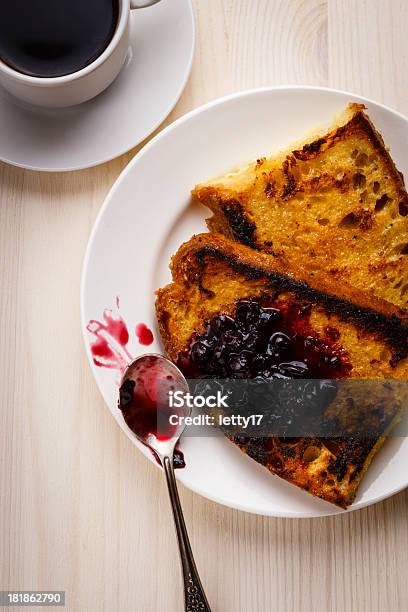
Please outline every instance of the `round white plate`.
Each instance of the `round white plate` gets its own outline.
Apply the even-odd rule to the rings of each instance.
[[[150,455],[136,440],[124,423],[117,407],[116,372],[93,365],[89,348],[90,336],[84,329],[90,319],[100,319],[104,308],[115,305],[115,296],[120,296],[120,312],[132,330],[137,323],[144,322],[154,330],[155,342],[146,350],[159,353],[162,349],[155,323],[154,290],[170,281],[169,260],[180,244],[193,234],[206,230],[204,219],[208,213],[206,209],[190,205],[190,191],[196,183],[227,171],[235,165],[268,154],[297,140],[314,127],[327,123],[351,100],[362,100],[385,139],[399,168],[408,175],[408,121],[402,116],[385,107],[351,94],[326,89],[297,87],[255,90],[238,94],[208,104],[179,119],[163,131],[141,150],[118,179],[104,203],[91,236],[84,265],[81,302],[83,327],[88,354],[99,387],[113,415],[130,439],[151,459]],[[315,498],[274,476],[243,454],[223,437],[185,439],[181,442],[188,467],[177,471],[178,478],[184,485],[208,498],[231,507],[265,515],[292,517],[313,517],[343,512],[328,503]],[[388,440],[364,478],[352,509],[368,506],[408,486],[408,439],[395,437]],[[134,357],[146,351],[132,332],[128,348]]]
[[[0,86],[0,160],[27,169],[45,171],[69,171],[94,166],[119,156],[138,144],[156,129],[174,107],[184,89],[191,69],[195,38],[194,17],[190,0],[164,0],[154,6],[131,12],[130,45],[127,61],[119,76],[107,90],[89,102],[65,109],[43,109],[33,107],[14,98]]]

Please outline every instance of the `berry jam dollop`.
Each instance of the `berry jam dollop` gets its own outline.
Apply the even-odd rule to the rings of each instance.
[[[333,431],[333,424],[326,417],[326,411],[337,395],[337,379],[348,377],[351,367],[347,354],[339,343],[339,331],[332,327],[326,327],[321,334],[313,329],[310,320],[312,304],[288,302],[263,297],[239,300],[233,315],[221,314],[208,321],[202,334],[194,336],[187,350],[179,355],[177,365],[199,394],[207,394],[215,391],[218,384],[228,396],[228,408],[223,409],[224,416],[233,416],[237,411],[242,416],[252,416],[256,407],[256,415],[262,415],[261,423],[251,427],[220,426],[224,432],[241,446],[250,448],[261,445],[263,451],[270,446],[270,436],[295,439],[300,436],[323,435]]]
[[[204,333],[194,336],[188,349],[179,355],[177,365],[187,378],[219,378],[250,379],[260,377],[265,380],[298,378],[309,379],[338,379],[347,377],[351,369],[347,354],[338,342],[339,332],[335,328],[327,327],[323,334],[318,334],[310,324],[311,304],[290,303],[266,298],[252,298],[238,301],[234,315],[221,314],[207,322]]]

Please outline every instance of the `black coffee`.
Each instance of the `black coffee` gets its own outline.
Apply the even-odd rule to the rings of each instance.
[[[0,0],[0,59],[14,69],[25,74],[38,77],[55,77],[70,74],[83,68],[96,59],[104,50],[111,40],[116,27],[118,16],[118,0]]]

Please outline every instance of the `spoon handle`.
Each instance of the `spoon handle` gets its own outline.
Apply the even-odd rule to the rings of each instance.
[[[188,535],[178,494],[172,459],[166,455],[163,460],[163,464],[173,513],[180,553],[184,582],[185,612],[211,612],[211,610],[204,592],[195,563]]]

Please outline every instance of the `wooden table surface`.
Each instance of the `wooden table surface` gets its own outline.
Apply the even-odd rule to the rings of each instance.
[[[1,383],[0,433],[0,589],[64,589],[67,593],[67,610],[78,612],[174,612],[182,610],[182,592],[173,526],[162,474],[140,454],[118,428],[101,399],[84,354],[79,317],[79,286],[82,261],[91,226],[110,186],[137,150],[91,170],[64,174],[35,173],[0,164],[0,361]],[[196,557],[214,612],[327,612],[404,611],[408,609],[408,491],[373,507],[326,519],[290,520],[258,517],[224,508],[183,489],[180,494]],[[266,85],[297,84],[327,85],[366,95],[408,115],[408,2],[404,0],[194,0],[197,29],[197,47],[191,78],[182,97],[166,124],[193,108],[216,97],[242,89]]]

